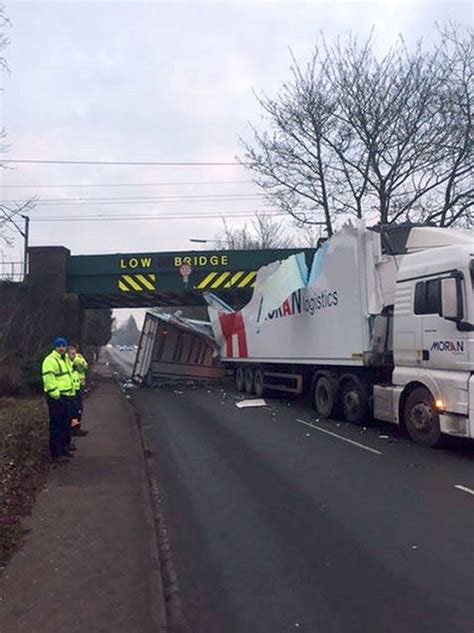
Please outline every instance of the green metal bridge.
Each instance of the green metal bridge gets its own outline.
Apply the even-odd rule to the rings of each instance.
[[[261,266],[286,258],[292,254],[304,251],[310,259],[314,253],[314,249],[292,249],[233,251],[211,251],[167,252],[72,256],[68,253],[65,259],[65,291],[79,296],[81,306],[85,308],[170,306],[177,305],[204,305],[203,292],[215,292],[233,306],[242,305],[248,300],[254,287],[257,271]]]

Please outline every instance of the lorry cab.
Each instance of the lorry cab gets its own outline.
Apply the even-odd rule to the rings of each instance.
[[[406,253],[401,260],[398,271],[395,296],[393,342],[394,360],[393,383],[395,387],[394,411],[399,423],[405,426],[413,439],[422,444],[435,445],[440,441],[442,433],[474,438],[474,412],[473,407],[474,385],[474,240],[471,236],[453,231],[425,227],[412,229],[407,244]]]

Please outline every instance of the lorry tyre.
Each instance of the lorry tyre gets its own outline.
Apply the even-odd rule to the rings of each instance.
[[[264,371],[260,368],[256,368],[254,375],[254,387],[255,395],[259,398],[263,398],[266,390],[264,384]]]
[[[413,441],[420,445],[431,447],[440,446],[442,439],[439,420],[439,414],[435,407],[434,398],[428,389],[424,387],[417,387],[410,392],[406,400],[404,410],[404,420],[405,426],[410,437]]]
[[[244,369],[244,376],[245,392],[251,396],[254,392],[254,373],[252,368],[248,367]]]
[[[368,422],[369,412],[369,406],[367,390],[366,386],[359,377],[355,375],[351,375],[343,382],[342,389],[342,406],[344,418],[347,422],[352,424],[361,425]]]
[[[316,374],[313,384],[313,406],[319,418],[324,419],[328,418],[332,415],[334,408],[336,395],[335,384],[326,374]]]
[[[235,382],[236,388],[238,392],[243,392],[245,387],[244,380],[244,370],[242,367],[238,367],[235,371]]]

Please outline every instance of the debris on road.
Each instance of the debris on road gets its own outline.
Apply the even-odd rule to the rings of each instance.
[[[262,407],[267,406],[266,400],[262,399],[248,399],[236,403],[236,406],[239,408]]]

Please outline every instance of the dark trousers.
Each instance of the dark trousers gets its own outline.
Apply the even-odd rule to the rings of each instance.
[[[70,406],[71,420],[76,418],[80,424],[82,413],[82,394],[79,390],[74,396],[70,398]]]
[[[79,389],[76,394],[75,399],[75,417],[79,420],[77,421],[81,422],[83,407],[83,394],[82,389]]]
[[[51,398],[47,398],[47,402],[49,411],[49,441],[50,453],[52,457],[58,457],[62,455],[68,450],[70,442],[70,420],[68,410],[68,404],[65,397],[61,397],[56,400]]]
[[[72,419],[76,417],[76,412],[77,408],[76,401],[76,396],[63,396],[65,400],[66,404],[67,428],[67,436],[66,440],[68,449],[69,449],[71,442],[71,423]]]

